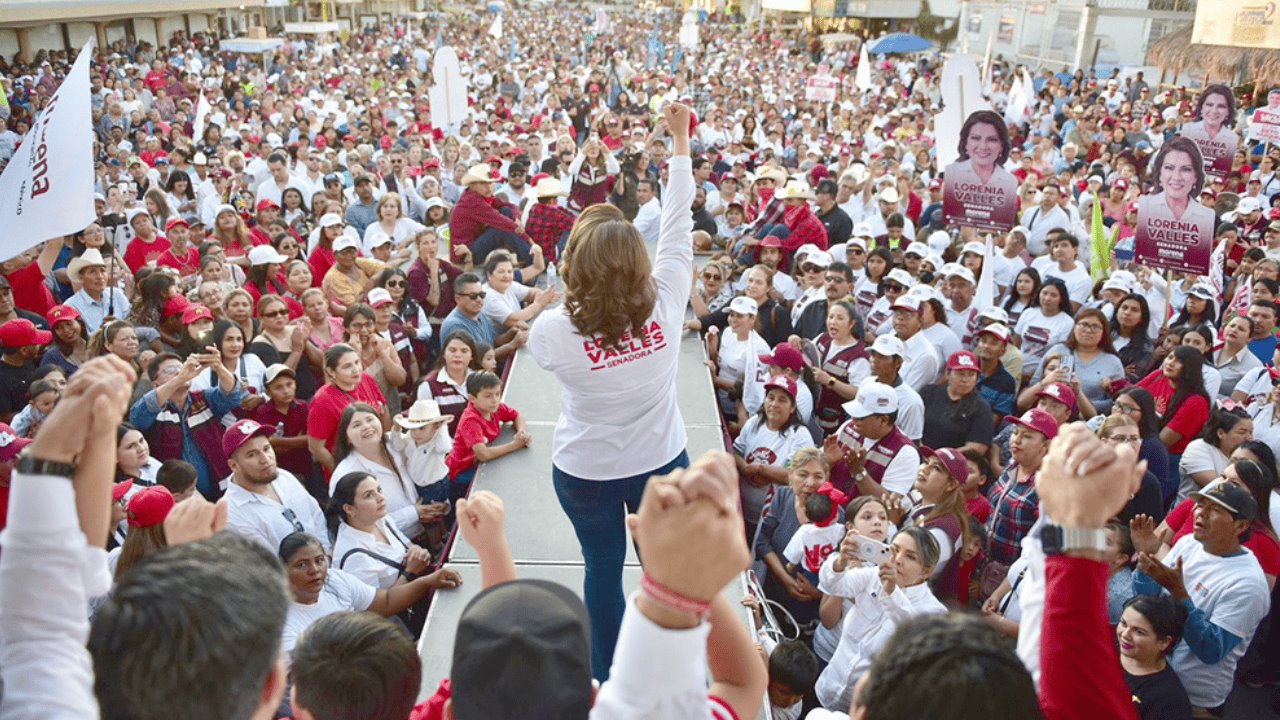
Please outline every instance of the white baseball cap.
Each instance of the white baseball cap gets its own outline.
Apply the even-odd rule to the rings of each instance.
[[[963,265],[955,264],[954,267],[950,268],[950,272],[944,273],[947,278],[956,277],[961,278],[972,285],[976,285],[976,280],[971,270]]]
[[[369,306],[376,308],[394,302],[389,292],[386,288],[379,287],[369,290],[367,297],[367,302]]]
[[[874,234],[871,225],[865,222],[861,222],[854,225],[852,236],[856,238],[873,238]]]
[[[898,412],[898,400],[896,392],[892,387],[879,382],[871,381],[861,385],[854,400],[845,403],[841,406],[849,416],[855,419],[860,419],[875,415],[885,415]]]
[[[903,255],[915,254],[921,258],[929,257],[930,249],[927,244],[917,241],[909,243]]]
[[[356,239],[350,235],[344,233],[334,240],[332,249],[335,254],[347,249],[359,249],[360,245]]]
[[[985,256],[985,246],[983,243],[975,241],[971,241],[963,245],[961,254],[972,253],[981,256]]]
[[[729,311],[745,315],[756,315],[758,311],[758,304],[754,299],[744,296],[739,296],[734,298],[729,305]]]
[[[916,295],[909,293],[905,293],[896,300],[892,305],[892,310],[904,310],[918,313],[923,302],[923,299]]]
[[[275,248],[270,245],[260,245],[252,248],[247,255],[251,266],[258,266],[270,264],[278,264],[287,261],[287,257],[277,252]]]
[[[914,279],[903,268],[893,268],[883,279],[888,280],[900,284],[906,288],[912,287],[915,283]]]
[[[892,356],[905,357],[905,346],[903,342],[895,336],[886,334],[877,337],[869,350],[874,353],[884,356]]]

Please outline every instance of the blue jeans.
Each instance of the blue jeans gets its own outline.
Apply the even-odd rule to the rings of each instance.
[[[516,234],[491,227],[481,233],[470,245],[473,256],[473,262],[477,265],[482,264],[489,253],[495,250],[502,249],[508,250],[515,254],[520,264],[526,266],[532,262],[529,242]]]
[[[688,452],[683,452],[661,468],[629,477],[604,481],[584,480],[568,474],[553,465],[553,482],[561,505],[572,523],[581,547],[585,564],[584,598],[591,622],[592,650],[592,675],[601,682],[607,679],[626,604],[622,583],[622,572],[626,554],[625,516],[629,512],[637,512],[648,478],[654,475],[661,475],[689,465]]]

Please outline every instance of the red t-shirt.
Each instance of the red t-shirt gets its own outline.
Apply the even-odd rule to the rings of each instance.
[[[985,526],[992,513],[992,508],[990,502],[983,495],[978,495],[977,497],[965,500],[967,512],[980,523]]]
[[[177,270],[182,277],[193,276],[199,272],[200,259],[198,249],[188,245],[187,253],[181,259],[175,256],[171,247],[160,254],[156,261],[158,266],[167,267]]]
[[[154,261],[158,262],[161,255],[171,249],[171,244],[165,237],[158,235],[150,242],[146,242],[136,236],[130,243],[124,255],[124,261],[131,271],[136,274],[143,267]]]
[[[306,435],[308,423],[307,402],[295,399],[285,415],[279,412],[272,401],[268,400],[257,408],[252,417],[261,424],[277,428],[283,422],[283,433],[279,436],[292,438]],[[304,479],[310,474],[312,467],[312,458],[307,448],[296,448],[277,454],[279,465],[294,474],[300,479]]]
[[[1186,398],[1166,426],[1180,434],[1181,439],[1168,450],[1171,455],[1179,455],[1183,453],[1187,445],[1198,436],[1209,418],[1209,406],[1206,397],[1197,395]],[[1169,403],[1175,394],[1175,390],[1161,369],[1157,368],[1137,384],[1151,392],[1154,398],[1157,412],[1163,415],[1166,411]]]
[[[475,466],[475,454],[472,446],[478,444],[486,444],[497,438],[504,422],[514,422],[519,416],[518,412],[504,404],[500,404],[491,418],[485,419],[475,408],[474,403],[469,403],[459,421],[452,451],[445,459],[452,480],[460,473]]]
[[[371,405],[381,412],[386,407],[386,400],[375,379],[367,373],[363,373],[360,382],[353,391],[349,393],[332,384],[326,384],[318,390],[310,403],[310,409],[307,419],[306,432],[309,437],[323,440],[327,449],[332,453],[336,440],[336,435],[341,415],[344,409],[353,402],[363,402]]]
[[[40,270],[38,262],[33,262],[25,267],[10,273],[6,276],[12,288],[15,306],[44,317],[56,303],[50,290],[44,283],[44,275]]]
[[[1280,575],[1280,545],[1272,538],[1262,533],[1254,531],[1249,539],[1241,544],[1253,552],[1265,574],[1273,576]],[[1194,531],[1194,508],[1196,503],[1195,499],[1187,499],[1178,505],[1166,516],[1165,521],[1175,532],[1173,543]]]

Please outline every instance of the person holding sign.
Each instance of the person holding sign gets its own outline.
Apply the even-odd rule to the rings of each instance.
[[[1200,150],[1207,173],[1215,178],[1226,179],[1231,172],[1232,164],[1239,142],[1239,137],[1235,131],[1236,102],[1232,91],[1224,85],[1209,85],[1201,94],[1193,122],[1184,125],[1180,134],[1195,143]]]
[[[945,222],[1004,232],[1012,228],[1016,219],[1018,179],[1002,167],[1009,157],[1011,143],[1007,127],[999,115],[991,110],[981,110],[970,114],[961,129],[958,160],[946,167],[944,174],[944,188],[943,209]]]
[[[1204,186],[1206,174],[1199,148],[1191,139],[1179,136],[1166,142],[1154,159],[1152,173],[1153,185],[1150,191],[1138,200],[1138,223],[1135,241],[1136,261],[1141,264],[1200,275],[1208,274],[1215,219],[1214,211],[1195,200]]]

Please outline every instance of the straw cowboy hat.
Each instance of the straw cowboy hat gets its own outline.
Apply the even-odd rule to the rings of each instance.
[[[814,199],[814,195],[807,183],[801,182],[793,182],[783,187],[775,196],[782,200],[793,199],[803,199],[810,200]]]
[[[441,414],[438,405],[434,400],[416,400],[408,411],[393,418],[397,424],[406,429],[417,429],[433,423],[440,423],[447,422],[451,417]]]
[[[83,270],[92,267],[106,267],[105,261],[100,251],[95,248],[90,248],[84,251],[82,255],[71,260],[67,268],[67,272],[70,277],[77,278]]]
[[[785,172],[778,168],[773,166],[767,166],[756,175],[756,180],[765,179],[770,179],[774,180],[775,184],[780,185],[786,182],[788,178]]]
[[[558,179],[550,177],[539,180],[534,189],[534,193],[537,198],[558,197],[566,196],[567,194],[563,189]]]
[[[493,183],[497,181],[491,176],[491,167],[487,164],[480,164],[471,166],[462,178],[460,184],[464,186],[470,185],[474,183]]]

